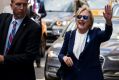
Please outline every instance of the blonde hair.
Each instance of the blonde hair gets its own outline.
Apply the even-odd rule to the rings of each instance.
[[[78,9],[74,16],[75,17],[79,15],[84,11],[87,10],[88,11],[90,15],[91,25],[90,26],[94,25],[93,24],[94,19],[93,15],[91,11],[87,5],[84,5]]]

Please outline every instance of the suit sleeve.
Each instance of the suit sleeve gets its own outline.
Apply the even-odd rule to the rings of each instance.
[[[6,20],[11,16],[13,16],[11,14],[7,13],[1,13],[0,16],[0,54],[3,54],[3,50],[4,50],[2,46],[3,46],[4,42],[2,41],[4,41],[3,37],[4,37],[3,33],[4,35],[4,31]]]
[[[67,53],[68,50],[68,46],[70,35],[71,32],[66,32],[64,39],[63,45],[58,56],[60,62],[63,63],[64,63],[63,58]]]
[[[39,52],[39,48],[41,35],[41,27],[32,29],[31,30],[28,35],[27,39],[27,43],[25,45],[25,49],[22,50],[25,52],[21,53],[12,55],[7,55],[4,57],[5,61],[4,59],[4,64],[27,64],[31,63],[29,64],[33,63],[34,60],[36,56]]]
[[[105,24],[105,26],[106,26],[104,31],[99,31],[101,30],[96,31],[98,32],[98,35],[99,41],[104,42],[110,39],[110,38],[112,34],[112,29],[113,31],[112,25],[109,25]]]

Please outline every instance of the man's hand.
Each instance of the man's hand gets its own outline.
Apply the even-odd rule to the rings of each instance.
[[[112,9],[110,5],[106,5],[105,8],[105,12],[103,13],[104,19],[105,17],[106,23],[107,25],[111,25],[112,23],[111,19],[112,21]]]
[[[4,62],[4,56],[2,55],[0,55],[0,63]]]

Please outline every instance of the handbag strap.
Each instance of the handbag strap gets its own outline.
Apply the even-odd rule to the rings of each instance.
[[[72,31],[70,31],[70,35],[68,45],[69,47],[70,40],[72,33]]]
[[[69,35],[68,45],[67,54],[65,55],[68,55],[68,51],[70,42],[71,34],[72,36],[72,31],[70,31],[70,37]]]

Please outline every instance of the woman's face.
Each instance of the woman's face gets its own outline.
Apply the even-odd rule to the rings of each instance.
[[[79,30],[80,31],[86,31],[91,27],[90,24],[91,24],[90,15],[88,11],[86,10],[82,11],[77,17],[76,15],[76,21],[77,27]]]

